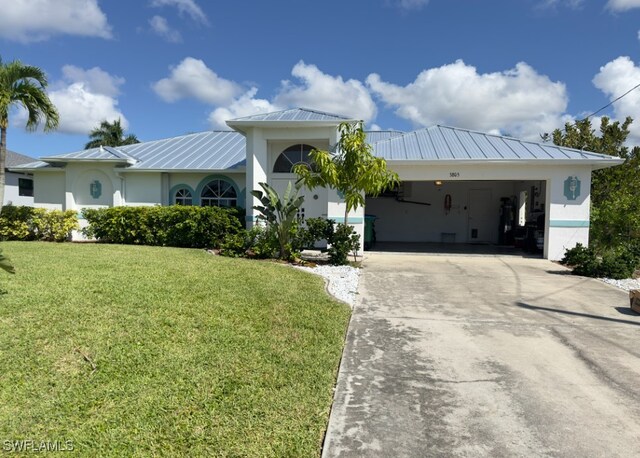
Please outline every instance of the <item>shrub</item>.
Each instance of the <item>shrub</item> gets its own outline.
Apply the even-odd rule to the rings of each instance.
[[[244,210],[231,208],[184,206],[116,207],[98,209],[84,209],[83,215],[90,225],[82,231],[85,235],[103,242],[201,248],[219,248],[226,234],[236,234],[243,230],[244,220]]]
[[[229,233],[225,235],[221,243],[220,248],[221,249],[220,254],[224,256],[233,257],[242,257],[247,254],[247,250],[251,248],[251,241],[249,232],[245,230],[242,230],[236,233]]]
[[[261,259],[275,258],[280,248],[278,237],[274,228],[269,226],[265,227],[263,226],[254,226],[249,232],[250,243],[249,254],[253,257]]]
[[[37,232],[38,240],[58,242],[62,242],[70,239],[72,231],[79,229],[77,214],[75,210],[69,210],[65,211],[57,210],[46,211],[48,210],[37,208],[34,213],[34,222]]]
[[[640,251],[637,244],[631,244],[621,245],[615,248],[607,250],[599,254],[593,249],[579,245],[566,251],[565,256],[560,262],[569,266],[573,267],[573,274],[591,277],[604,277],[616,279],[620,279],[629,278],[640,263]]]
[[[298,237],[301,241],[302,248],[313,249],[316,243],[322,240],[330,240],[334,233],[334,227],[335,221],[322,218],[309,218],[305,220],[305,227],[300,227]]]
[[[328,241],[330,245],[328,252],[329,253],[330,263],[334,265],[344,265],[348,263],[348,256],[352,251],[355,255],[360,248],[359,235],[355,233],[353,227],[343,223],[339,223],[336,227],[332,235]]]
[[[61,242],[69,239],[72,231],[78,229],[77,213],[73,210],[62,211],[60,210],[49,210],[41,208],[36,208],[24,206],[16,206],[8,205],[3,207],[0,216],[0,240],[19,240],[24,241],[37,240]]]

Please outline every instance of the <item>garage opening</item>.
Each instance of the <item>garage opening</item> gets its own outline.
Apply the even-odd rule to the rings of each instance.
[[[375,198],[367,197],[365,206],[366,220],[370,230],[365,235],[365,249],[397,251],[433,251],[480,252],[485,251],[543,253],[545,240],[545,203],[547,182],[543,180],[518,181],[514,180],[486,181],[407,181]]]

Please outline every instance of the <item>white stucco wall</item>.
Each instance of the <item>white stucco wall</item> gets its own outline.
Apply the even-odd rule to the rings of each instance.
[[[34,206],[42,208],[63,210],[65,202],[65,172],[61,170],[59,171],[50,171],[34,172]]]
[[[246,129],[247,149],[246,181],[247,187],[246,199],[247,219],[250,226],[256,218],[256,212],[251,208],[259,203],[249,192],[254,189],[261,189],[258,183],[263,182],[272,183],[272,178],[295,178],[294,174],[273,174],[273,166],[279,154],[287,147],[301,143],[308,144],[320,149],[326,149],[337,142],[337,129],[333,127],[273,128],[259,128],[251,127]]]
[[[125,177],[124,201],[126,206],[150,206],[162,204],[162,178],[161,173],[122,173]]]
[[[19,179],[22,178],[33,180],[32,176],[25,174],[10,172],[5,172],[5,183],[3,205],[26,206],[34,206],[34,196],[19,196]]]

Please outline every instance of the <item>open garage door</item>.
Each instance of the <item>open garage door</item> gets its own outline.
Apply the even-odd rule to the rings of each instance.
[[[405,244],[409,243],[450,244],[481,244],[505,247],[522,248],[532,252],[543,250],[545,225],[545,181],[405,181],[397,188],[375,198],[368,197],[366,201],[366,214],[375,217],[375,242]]]

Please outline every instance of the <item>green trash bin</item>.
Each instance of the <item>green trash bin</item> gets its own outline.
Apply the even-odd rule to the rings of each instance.
[[[376,241],[375,226],[375,220],[378,218],[374,215],[365,215],[364,240],[364,249],[367,250],[371,248]]]

